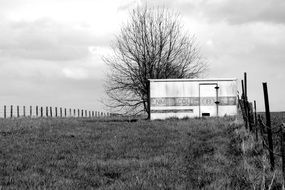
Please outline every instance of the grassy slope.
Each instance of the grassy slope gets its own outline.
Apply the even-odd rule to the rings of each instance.
[[[117,189],[226,189],[244,189],[249,188],[249,183],[242,165],[241,156],[240,140],[235,133],[235,129],[241,126],[233,124],[232,120],[227,118],[203,120],[193,119],[189,120],[143,121],[131,123],[126,122],[98,121],[89,121],[70,119],[44,119],[0,120],[0,186],[7,188],[43,188],[76,189],[80,188]]]

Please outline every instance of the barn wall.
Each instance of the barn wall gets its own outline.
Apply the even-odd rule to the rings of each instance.
[[[187,117],[201,117],[203,112],[212,116],[236,115],[237,111],[237,87],[235,79],[229,80],[204,80],[190,80],[192,79],[184,80],[175,79],[173,80],[161,80],[150,80],[151,114],[151,119],[164,119],[170,117],[176,117],[180,118]],[[217,100],[216,91],[215,87],[218,86],[218,101],[220,102],[218,106],[218,113],[217,110],[217,104],[215,103]]]

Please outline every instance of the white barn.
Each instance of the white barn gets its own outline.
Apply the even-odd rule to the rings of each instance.
[[[214,78],[210,79],[150,79],[150,119],[165,119],[171,117],[176,117],[180,118],[189,117],[197,117],[212,116],[214,117],[228,115],[232,116],[237,114],[237,106],[238,102],[237,97],[237,79],[227,78]]]

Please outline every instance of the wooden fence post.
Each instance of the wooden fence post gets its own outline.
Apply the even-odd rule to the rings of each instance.
[[[80,111],[81,110],[77,109],[77,116],[80,117]]]
[[[27,116],[26,115],[25,105],[24,107],[23,105],[23,117]]]
[[[65,107],[64,109],[64,117],[68,116],[67,115],[67,111]]]
[[[42,106],[40,107],[41,117],[43,117],[43,107]]]
[[[270,113],[269,104],[268,91],[267,87],[267,83],[263,83],[264,99],[265,106],[266,118],[266,125],[268,137],[269,152],[270,160],[271,169],[273,172],[274,168],[274,163],[273,142],[272,138],[271,123]]]
[[[19,110],[19,106],[17,104],[17,117],[19,118],[20,117]]]
[[[245,121],[245,126],[247,130],[248,127],[248,122],[246,121],[248,121],[246,108],[247,108],[246,104],[245,95],[244,82],[245,81],[241,80],[242,88],[242,98],[241,98],[243,102],[243,109],[242,109],[244,121]]]
[[[32,106],[30,106],[30,116],[32,119]]]
[[[36,117],[38,117],[38,106],[36,106]]]
[[[94,117],[94,111],[92,111],[92,117]]]
[[[53,117],[52,111],[52,107],[50,105],[50,117]]]
[[[4,117],[6,120],[6,105],[4,105]]]
[[[47,105],[46,108],[46,117],[48,117],[48,111],[49,113],[48,107]]]
[[[248,73],[244,72],[244,90],[245,94],[246,108],[248,123],[248,128],[249,126],[250,131],[252,131],[252,127],[251,118],[249,105],[247,93],[247,74]]]
[[[85,117],[87,117],[87,110],[85,110]]]
[[[58,117],[58,112],[56,111],[58,111],[56,106],[55,108],[55,117]]]
[[[13,105],[11,105],[10,110],[10,116],[12,119],[13,115]]]
[[[60,107],[60,117],[62,117],[62,107]]]
[[[84,112],[85,111],[81,110],[81,117],[85,116],[84,115],[83,111]]]
[[[69,112],[69,116],[72,117],[72,109],[70,107]]]

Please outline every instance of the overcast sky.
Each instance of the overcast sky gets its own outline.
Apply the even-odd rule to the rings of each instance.
[[[103,108],[99,101],[104,95],[103,82],[107,68],[101,59],[102,55],[108,55],[111,41],[118,32],[123,23],[127,20],[130,10],[142,4],[145,1],[125,0],[0,0],[0,105],[38,105],[59,106],[97,110]],[[258,110],[264,110],[262,82],[268,82],[271,111],[285,111],[285,1],[281,0],[180,0],[176,1],[168,0],[156,0],[147,2],[149,5],[164,6],[180,12],[185,30],[197,36],[203,56],[208,60],[209,68],[205,77],[225,77],[242,79],[244,70],[248,73],[248,92],[250,100],[257,100]]]

